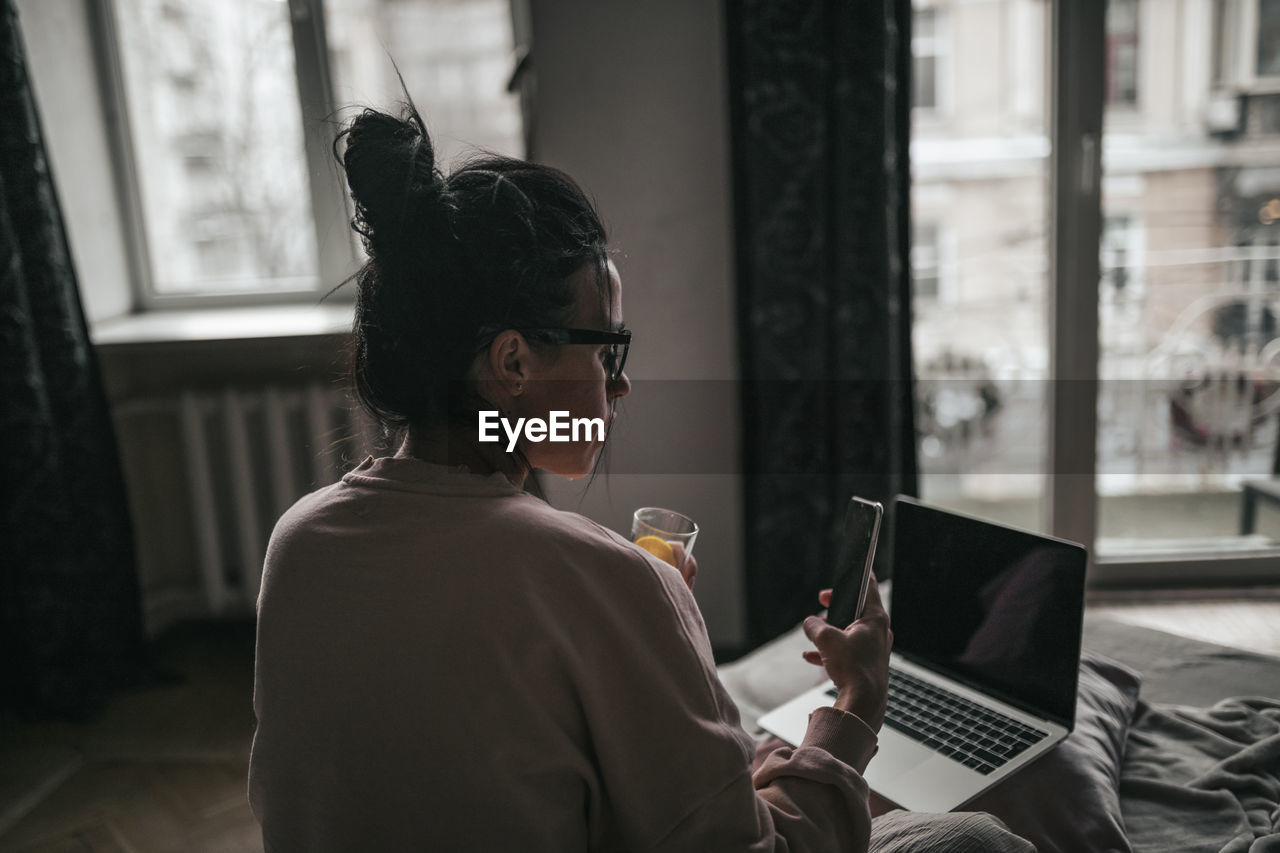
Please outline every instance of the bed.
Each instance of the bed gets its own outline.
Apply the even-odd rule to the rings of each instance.
[[[1280,851],[1280,659],[1193,640],[1086,614],[1076,729],[1068,740],[1040,760],[964,808],[992,812],[1041,851],[1099,851],[1257,853]],[[720,670],[722,679],[739,706],[746,729],[765,739],[754,722],[759,715],[814,683],[816,671],[799,658],[808,642],[797,628]],[[891,807],[873,803],[873,814]]]

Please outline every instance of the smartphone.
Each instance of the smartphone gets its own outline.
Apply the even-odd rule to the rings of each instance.
[[[854,496],[850,501],[845,517],[844,534],[832,580],[833,591],[827,621],[842,629],[861,617],[868,592],[884,507],[881,503]]]

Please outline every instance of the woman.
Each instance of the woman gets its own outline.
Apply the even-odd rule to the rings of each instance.
[[[616,401],[631,390],[623,369],[630,337],[623,329],[622,287],[598,216],[576,183],[556,169],[495,156],[478,158],[444,178],[419,116],[410,109],[404,119],[366,110],[346,129],[344,162],[369,260],[357,279],[355,386],[365,407],[404,440],[394,456],[367,460],[338,483],[304,498],[279,521],[269,546],[260,600],[250,796],[269,850],[863,850],[871,824],[861,772],[874,752],[885,700],[890,631],[874,586],[865,617],[844,632],[813,618],[804,626],[840,693],[834,707],[815,710],[804,746],[776,749],[752,772],[753,746],[715,672],[704,624],[685,580],[675,570],[585,517],[557,511],[521,489],[532,468],[576,478],[591,472],[605,436],[581,434],[577,442],[479,442],[478,411],[497,411],[511,422],[561,411],[610,423]]]

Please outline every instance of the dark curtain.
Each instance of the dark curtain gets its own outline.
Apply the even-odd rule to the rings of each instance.
[[[817,608],[816,591],[828,585],[848,498],[853,494],[888,502],[896,492],[915,494],[917,481],[910,373],[909,230],[910,0],[731,0],[727,6],[743,414],[748,623],[751,642],[760,643],[788,629]],[[883,531],[877,574],[887,574],[892,526]]]
[[[0,693],[26,713],[80,716],[94,712],[111,686],[135,680],[145,672],[143,635],[131,528],[118,455],[95,354],[90,343],[30,85],[16,11],[11,0],[6,0],[0,20],[0,297],[0,481],[3,485],[0,569],[0,645],[4,669]]]

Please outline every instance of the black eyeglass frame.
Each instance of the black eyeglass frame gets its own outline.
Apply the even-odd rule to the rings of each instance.
[[[622,377],[633,333],[629,330],[614,331],[570,328],[522,328],[516,327],[513,329],[528,338],[556,345],[600,345],[604,344],[622,348],[620,356],[615,355],[616,365],[610,369],[609,380],[616,382]]]

